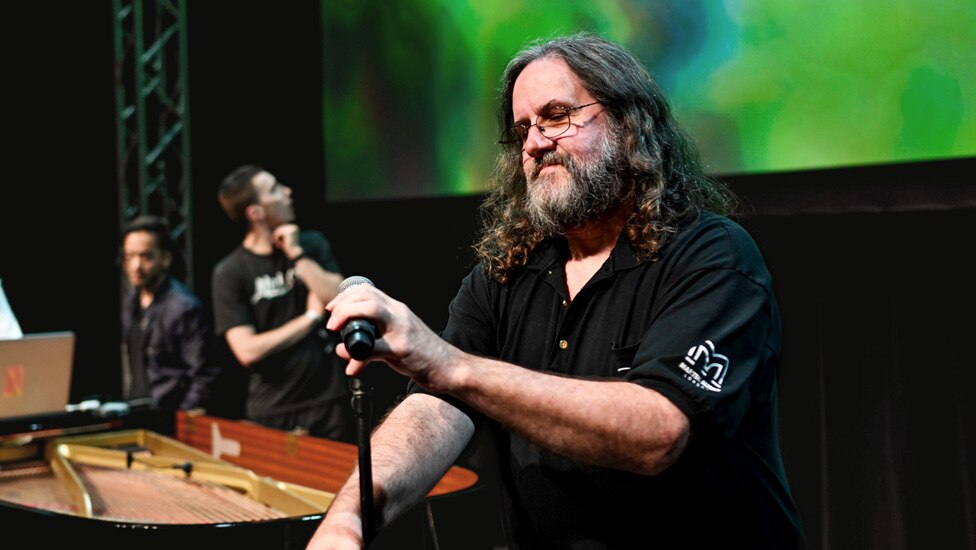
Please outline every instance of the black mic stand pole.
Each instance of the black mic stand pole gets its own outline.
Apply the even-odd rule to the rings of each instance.
[[[369,400],[369,390],[364,387],[362,381],[356,377],[350,377],[349,384],[352,394],[352,407],[357,420],[357,432],[362,530],[364,548],[368,548],[372,541],[375,531],[375,527],[371,465],[370,437],[371,433],[371,404]]]

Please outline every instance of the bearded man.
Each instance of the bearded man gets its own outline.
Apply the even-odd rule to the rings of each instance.
[[[381,526],[422,498],[459,455],[478,428],[493,430],[500,466],[503,512],[509,548],[797,548],[803,537],[779,450],[776,417],[776,372],[780,347],[780,319],[769,273],[754,240],[729,217],[736,201],[726,188],[703,175],[693,147],[675,121],[665,98],[639,61],[623,47],[595,36],[581,34],[529,45],[507,65],[499,113],[503,131],[497,167],[498,185],[481,207],[486,226],[476,248],[481,262],[464,280],[451,306],[447,327],[437,335],[404,306],[370,285],[354,285],[330,302],[328,328],[338,330],[350,319],[369,318],[382,332],[370,359],[349,361],[347,374],[357,374],[368,361],[380,360],[412,380],[409,394],[388,416],[372,437],[374,500]],[[335,499],[309,548],[358,548],[365,544],[356,472]]]

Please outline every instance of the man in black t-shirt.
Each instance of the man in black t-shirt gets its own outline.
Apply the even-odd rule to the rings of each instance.
[[[346,373],[357,374],[368,361],[379,360],[412,379],[411,392],[385,419],[371,438],[374,497],[381,526],[424,496],[481,427],[493,431],[500,463],[502,504],[510,549],[705,548],[793,549],[801,546],[802,532],[780,454],[776,420],[776,374],[781,339],[779,313],[769,273],[757,245],[730,217],[736,200],[722,185],[703,176],[695,151],[671,115],[668,103],[638,59],[618,45],[585,33],[530,45],[510,62],[503,78],[499,116],[505,123],[497,166],[497,186],[481,206],[486,226],[475,248],[481,261],[462,282],[445,329],[437,335],[406,307],[370,285],[351,286],[328,304],[330,329],[340,329],[349,319],[370,319],[381,330],[371,358],[349,361]],[[338,494],[308,548],[356,548],[373,536],[364,531],[355,474]]]
[[[336,339],[324,331],[322,324],[325,303],[334,297],[342,277],[328,241],[320,232],[300,230],[295,223],[291,189],[259,166],[245,165],[234,170],[223,180],[218,195],[220,203],[230,219],[244,226],[246,230],[242,243],[214,267],[212,284],[216,332],[224,336],[231,351],[241,365],[251,370],[245,409],[246,418],[266,426],[286,430],[303,430],[311,435],[345,441],[353,440],[353,423],[348,389],[339,358],[334,353]]]

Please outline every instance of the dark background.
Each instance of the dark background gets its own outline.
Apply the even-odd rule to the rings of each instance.
[[[970,347],[976,325],[976,270],[972,262],[976,219],[973,158],[725,178],[749,208],[741,221],[759,242],[773,274],[785,324],[780,390],[782,450],[811,548],[973,548],[976,542],[973,482],[976,366]],[[218,208],[214,194],[221,178],[240,163],[260,163],[294,189],[299,225],[322,230],[330,238],[345,275],[364,274],[439,330],[446,320],[447,306],[471,264],[470,244],[476,231],[478,196],[329,203],[322,156],[320,23],[316,3],[252,3],[196,2],[189,5],[189,41],[195,289],[209,308],[211,269],[242,237]],[[57,2],[11,6],[3,18],[20,32],[5,34],[5,179],[0,196],[0,279],[25,333],[72,329],[78,335],[72,398],[119,393],[119,283],[111,8],[110,2]],[[368,374],[378,415],[403,391],[404,381],[383,366],[370,365]],[[490,480],[490,468],[472,451],[465,459]],[[485,517],[452,518],[467,526],[495,522],[489,511]],[[236,402],[228,396],[222,406],[233,416]],[[228,391],[236,387],[230,373],[223,383]],[[239,372],[228,357],[227,373]]]

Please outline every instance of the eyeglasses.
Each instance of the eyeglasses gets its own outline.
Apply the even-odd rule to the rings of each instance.
[[[572,125],[571,114],[583,108],[600,103],[599,101],[571,107],[559,106],[552,106],[538,116],[536,123],[530,124],[524,121],[506,129],[498,143],[503,144],[523,144],[527,138],[530,130],[533,126],[537,127],[541,134],[548,139],[553,139],[567,132]]]

